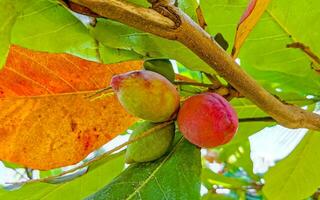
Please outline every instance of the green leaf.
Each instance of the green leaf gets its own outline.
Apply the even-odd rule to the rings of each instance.
[[[146,33],[139,31],[135,29],[114,21],[103,19],[99,19],[94,29],[92,29],[92,33],[95,38],[105,46],[112,48],[127,50],[131,50],[146,57],[153,58],[163,58],[174,59],[180,62],[190,69],[204,71],[210,73],[214,73],[214,71],[205,63],[188,49],[178,42],[165,39]]]
[[[203,200],[235,200],[239,198],[235,198],[227,195],[219,194],[217,194],[209,193],[205,195],[200,199]]]
[[[99,45],[99,52],[102,63],[107,64],[114,63],[118,63],[124,61],[139,60],[143,59],[143,56],[133,51],[126,50],[120,49],[116,49],[104,46],[105,45]]]
[[[208,188],[212,188],[213,185],[217,185],[222,186],[227,188],[234,187],[239,187],[248,186],[249,184],[249,183],[243,180],[232,177],[227,177],[221,174],[217,174],[207,168],[203,168],[201,175],[203,184],[210,187],[206,187]]]
[[[91,37],[87,28],[75,17],[68,11],[58,4],[58,1],[38,0],[32,0],[27,2],[15,0],[14,1],[2,0],[0,6],[0,33],[0,39],[2,42],[0,49],[0,68],[4,65],[10,44],[15,44],[38,51],[43,51],[55,53],[68,53],[90,60],[99,61],[100,59],[105,63],[113,63],[123,61],[141,59],[145,54],[139,54],[134,51],[124,49],[97,46],[96,41]],[[196,0],[184,0],[179,3],[179,7],[195,19],[196,15],[196,8],[198,4]],[[150,4],[144,0],[130,0],[130,2],[146,7],[150,7]],[[185,49],[188,54],[192,54],[189,50]]]
[[[244,118],[251,118],[264,117],[269,116],[258,107],[249,100],[244,98],[235,98],[230,102],[232,106],[236,111],[239,119]]]
[[[264,178],[266,182],[263,188],[263,192],[268,199],[277,200],[299,200],[304,199],[312,195],[316,191],[320,184],[320,151],[319,147],[320,141],[320,136],[319,132],[309,131],[305,137],[296,148],[289,156],[277,163],[275,167],[271,168],[267,173]]]
[[[196,22],[197,22],[197,14],[196,12],[197,8],[199,5],[197,0],[179,0],[177,4],[179,8],[185,12],[190,17]]]
[[[203,78],[206,77],[199,71],[192,71],[183,65],[181,63],[177,62],[178,72],[179,74],[187,77],[194,80],[199,82],[203,82]],[[210,83],[212,82],[207,82]]]
[[[96,45],[94,39],[90,36],[89,32],[85,26],[67,10],[55,2],[46,0],[33,0],[28,2],[28,7],[24,8],[24,9],[17,18],[11,34],[11,42],[20,46],[40,51],[55,52],[60,53],[64,52],[73,54],[91,60],[96,60]]]
[[[245,98],[236,98],[231,101],[232,106],[236,111],[239,118],[250,118],[267,117],[268,115],[260,109],[257,105],[253,103],[249,100]],[[319,98],[313,99],[307,99],[300,96],[294,93],[280,93],[279,95],[281,100],[282,100],[289,104],[293,104],[299,106],[311,105],[319,101]]]
[[[198,6],[197,0],[179,0],[179,2],[175,5],[179,5],[177,6],[186,13],[194,20],[196,20],[197,19],[196,10]],[[147,7],[145,8],[151,7],[151,4],[146,0],[129,0],[127,1],[143,7]]]
[[[320,33],[316,30],[320,30],[320,23],[314,23],[320,16],[320,12],[309,12],[320,6],[319,0],[311,0],[307,3],[302,1],[276,0],[278,1],[271,1],[271,4],[254,29],[241,49],[239,57],[241,62],[241,66],[252,76],[272,92],[275,92],[277,88],[281,88],[284,92],[288,92],[292,91],[297,92],[301,95],[305,95],[312,94],[316,96],[320,95],[319,86],[320,88],[320,76],[310,67],[311,59],[299,49],[286,48],[287,44],[294,42],[301,42],[310,47],[313,52],[320,56],[320,44],[318,41],[320,37]],[[208,25],[207,29],[210,34],[222,33],[231,46],[233,44],[236,28],[242,14],[245,10],[249,0],[239,0],[235,1],[225,0],[218,0],[214,1],[208,0],[201,0],[201,7]]]
[[[250,157],[250,149],[249,136],[256,133],[264,128],[273,124],[272,122],[241,122],[240,124],[239,122],[239,127],[237,132],[234,137],[228,144],[221,146],[219,155],[219,159],[232,165],[238,167],[242,167],[251,177],[252,178],[257,178],[255,174],[254,176],[253,169],[253,165],[252,161]]]
[[[14,24],[23,6],[25,6],[26,2],[17,0],[1,0],[0,3],[0,39],[1,43],[0,48],[0,69],[2,68],[5,63],[9,50],[11,39],[11,31]]]
[[[5,167],[15,169],[20,168],[24,168],[24,166],[17,164],[5,161],[1,161],[4,165]]]
[[[219,159],[220,160],[226,162],[224,163],[230,164],[230,167],[242,168],[252,177],[250,178],[257,179],[256,175],[254,175],[253,170],[253,165],[252,161],[250,157],[250,144],[249,140],[246,140],[240,143],[234,143],[229,145],[225,145],[220,148]]]
[[[256,133],[264,128],[272,125],[274,123],[270,122],[241,122],[240,124],[239,122],[239,127],[237,132],[234,137],[228,144],[224,145],[219,148],[219,160],[220,160],[238,168],[240,167],[244,169],[251,177],[251,178],[255,179],[257,178],[255,174],[253,172],[253,165],[252,161],[250,157],[250,149],[249,136],[250,136]]]
[[[123,170],[124,164],[124,152],[120,152],[102,160],[89,167],[89,171],[82,176],[69,182],[61,184],[37,183],[32,183],[24,185],[22,188],[14,191],[10,191],[0,190],[0,199],[13,200],[22,200],[29,199],[36,200],[40,199],[45,200],[51,200],[62,199],[75,200],[82,199],[98,190],[108,183]]]
[[[42,171],[38,172],[40,173],[40,178],[46,178],[46,177],[58,175],[62,173],[64,171],[60,168],[55,169],[46,171]]]
[[[175,73],[173,69],[173,67],[170,61],[171,60],[165,59],[149,59],[144,62],[144,69],[156,72],[162,75],[168,79],[169,81],[174,82],[175,78]]]
[[[143,7],[147,7],[146,8],[150,6],[151,4],[147,2],[149,1],[143,0],[129,0],[127,1]]]
[[[107,199],[111,200],[122,199],[120,200],[129,199],[151,199],[155,200],[160,199],[173,199],[182,200],[189,199],[196,200],[200,198],[200,171],[201,167],[200,158],[200,150],[182,138],[180,138],[173,148],[171,152],[159,160],[153,162],[136,164],[132,165],[113,181],[95,194],[86,199],[104,200]]]
[[[232,140],[225,146],[230,145],[231,145],[247,141],[249,137],[250,136],[267,127],[276,124],[272,122],[241,122],[240,124],[239,122],[239,127],[237,132]]]
[[[74,16],[67,10],[57,3],[58,1],[39,0],[23,1],[14,0],[13,1],[4,0],[0,2],[0,23],[2,24],[0,27],[0,40],[2,41],[0,49],[0,66],[4,65],[10,44],[15,44],[24,47],[39,51],[44,51],[54,53],[68,53],[90,60],[99,61],[100,59],[105,63],[114,63],[126,60],[133,60],[142,59],[143,56],[132,51],[106,47],[101,45],[97,46],[97,42],[92,37],[89,33],[89,30]]]

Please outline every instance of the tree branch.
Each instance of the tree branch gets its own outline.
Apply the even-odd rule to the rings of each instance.
[[[143,8],[122,0],[70,0],[87,8],[102,17],[109,18],[141,30],[147,32],[154,34],[167,39],[176,40],[183,44],[191,50],[214,69],[214,70],[234,87],[239,92],[254,103],[273,118],[280,124],[289,128],[307,128],[316,130],[320,130],[320,116],[316,114],[305,111],[298,107],[284,104],[268,92],[235,63],[233,59],[212,39],[210,35],[206,32],[188,16],[178,8],[170,4],[163,3],[169,1],[161,0],[150,0],[152,3],[152,8]]]
[[[176,28],[176,22],[166,17],[159,13],[155,10],[137,6],[137,5],[121,0],[73,0],[69,1],[63,0],[70,6],[70,2],[74,4],[75,3],[83,6],[89,9],[93,13],[105,18],[109,18],[136,28],[142,30],[148,30],[148,32],[159,35],[159,36],[171,39],[175,39],[175,35],[174,31]]]

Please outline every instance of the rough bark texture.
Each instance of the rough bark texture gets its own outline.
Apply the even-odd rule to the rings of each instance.
[[[173,1],[169,0],[149,0],[152,4],[152,8],[143,8],[131,3],[121,0],[72,0],[73,3],[80,5],[88,9],[92,12],[99,16],[115,20],[143,31],[151,33],[167,39],[176,40],[182,43],[207,63],[221,76],[243,95],[253,102],[272,117],[280,124],[289,128],[307,128],[316,130],[320,130],[320,116],[316,114],[305,111],[298,107],[284,104],[268,92],[262,87],[252,78],[237,64],[234,61],[203,29],[181,10],[173,5]]]

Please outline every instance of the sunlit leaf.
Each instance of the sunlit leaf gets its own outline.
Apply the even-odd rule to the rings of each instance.
[[[81,161],[84,157],[122,132],[136,120],[123,109],[113,94],[95,101],[87,97],[95,93],[95,90],[107,87],[112,75],[141,68],[142,62],[132,62],[113,65],[104,65],[83,60],[70,55],[38,53],[17,47],[12,47],[6,66],[0,73],[0,107],[1,111],[0,118],[0,145],[7,148],[0,148],[0,159],[21,164],[31,168],[42,169],[49,169],[69,165]]]
[[[291,48],[287,48],[287,45],[296,42],[300,42],[311,48],[314,53],[319,57],[320,45],[318,41],[320,37],[318,31],[313,30],[320,30],[320,23],[315,23],[320,16],[320,13],[314,9],[320,6],[319,0],[301,1],[275,0],[270,3],[266,11],[262,16],[242,47],[239,55],[241,66],[246,71],[261,84],[274,93],[280,88],[284,92],[295,92],[303,96],[311,94],[316,96],[320,96],[319,88],[320,86],[320,76],[310,65],[312,61],[308,55],[298,49]],[[231,46],[233,43],[239,19],[247,7],[248,0],[240,0],[236,1],[224,0],[218,0],[214,1],[208,0],[200,0],[202,10],[208,24],[207,31],[211,34],[222,33]]]
[[[249,184],[249,183],[243,180],[232,177],[227,177],[222,174],[218,174],[207,168],[203,168],[202,171],[201,175],[202,177],[202,182],[206,185],[208,189],[212,188],[213,185],[217,185],[222,186],[227,188],[234,187],[239,187],[248,186]]]
[[[238,25],[234,43],[233,52],[232,56],[236,59],[239,52],[241,47],[252,30],[257,23],[264,12],[268,6],[270,2],[270,0],[251,0],[247,8],[247,9],[243,14]]]
[[[7,55],[9,51],[11,36],[11,31],[14,24],[16,20],[19,15],[19,10],[20,12],[24,5],[25,6],[26,2],[15,0],[4,0],[0,1],[0,39],[1,43],[0,48],[0,69],[2,68],[5,63]]]
[[[46,200],[53,200],[60,199],[77,200],[82,199],[98,190],[110,181],[121,172],[124,166],[124,152],[122,152],[111,156],[98,165],[92,165],[89,169],[87,173],[80,177],[72,181],[61,184],[37,183],[32,183],[24,185],[21,189],[14,191],[6,191],[0,188],[0,199],[13,200],[21,200],[30,199],[39,200],[37,199]]]
[[[92,31],[92,33],[97,40],[107,47],[120,49],[125,50],[130,50],[149,58],[168,58],[177,60],[182,63],[190,69],[204,71],[210,73],[215,72],[210,67],[188,49],[178,42],[165,39],[146,33],[140,31],[117,22],[109,20],[103,19],[99,19],[95,27]]]
[[[320,154],[319,149],[320,137],[319,132],[309,131],[306,136],[298,146],[288,157],[276,164],[276,166],[270,169],[267,173],[264,178],[266,182],[265,186],[263,188],[264,193],[268,199],[279,200],[288,199],[293,200],[297,200],[304,199],[312,195],[316,191],[320,184],[320,160],[319,156]]]
[[[231,103],[233,107],[236,111],[239,118],[256,118],[267,117],[268,115],[260,109],[257,105],[253,103],[249,100],[245,98],[236,98],[231,101]],[[298,106],[302,106],[311,105],[320,100],[318,99],[320,98],[310,99],[302,98],[295,94],[287,93],[289,94],[280,94],[282,98],[280,99],[283,101],[289,104],[297,105]]]
[[[132,165],[113,181],[95,194],[87,198],[88,199],[96,200],[113,199],[155,199],[153,200],[162,199],[200,199],[200,169],[201,167],[199,150],[181,137],[174,146],[169,154],[166,155],[162,158],[154,162],[147,163],[143,163]]]

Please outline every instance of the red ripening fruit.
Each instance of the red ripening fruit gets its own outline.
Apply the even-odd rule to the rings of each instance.
[[[217,94],[213,93],[204,93],[202,94],[196,95],[189,98],[185,101],[178,114],[178,124],[180,130],[187,140],[196,145],[200,147],[209,148],[215,147],[226,143],[230,141],[233,137],[237,130],[238,126],[238,119],[236,113],[229,103],[221,96]]]

